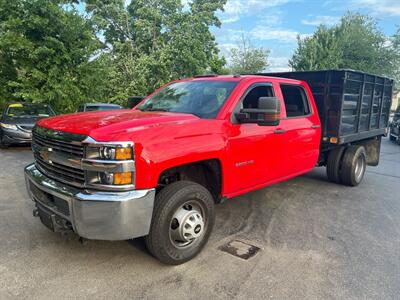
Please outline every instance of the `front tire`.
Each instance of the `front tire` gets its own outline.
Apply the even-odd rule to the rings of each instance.
[[[8,146],[4,141],[4,138],[2,133],[0,131],[0,147],[1,149],[5,149],[9,147]]]
[[[214,200],[210,192],[204,187],[196,183],[188,181],[178,181],[167,186],[158,193],[156,197],[152,222],[149,235],[145,237],[146,245],[149,251],[158,259],[165,264],[176,265],[184,263],[195,257],[200,252],[207,242],[213,227],[215,220]]]
[[[356,186],[360,184],[364,176],[367,164],[366,161],[366,152],[363,146],[352,145],[347,148],[344,155],[341,168],[340,173],[341,182],[346,185],[351,186]]]

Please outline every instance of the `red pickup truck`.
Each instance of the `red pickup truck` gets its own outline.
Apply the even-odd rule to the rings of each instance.
[[[149,251],[163,263],[178,264],[188,261],[201,251],[209,238],[215,219],[214,203],[306,173],[316,166],[327,166],[328,177],[335,182],[355,187],[361,182],[367,165],[378,165],[381,136],[386,134],[393,82],[389,79],[351,71],[333,71],[235,76],[202,76],[173,82],[156,91],[131,110],[79,113],[40,120],[34,128],[32,146],[35,162],[25,168],[25,177],[29,194],[35,203],[34,216],[39,216],[44,225],[56,232],[73,231],[83,238],[105,240],[124,240],[144,236]]]

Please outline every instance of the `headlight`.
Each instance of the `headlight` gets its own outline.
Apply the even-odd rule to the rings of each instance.
[[[105,144],[88,143],[85,148],[85,160],[88,164],[85,174],[87,183],[91,186],[101,185],[110,187],[115,186],[133,186],[135,182],[135,166],[134,143],[125,142],[120,144],[104,143]]]
[[[132,160],[133,158],[133,148],[129,146],[130,147],[120,147],[106,146],[102,146],[100,147],[88,147],[87,150],[86,157],[89,158],[105,160]]]
[[[10,124],[0,123],[0,126],[7,129],[17,130],[17,126],[12,124]]]

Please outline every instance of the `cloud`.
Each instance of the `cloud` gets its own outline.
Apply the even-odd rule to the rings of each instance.
[[[223,23],[231,23],[239,21],[241,17],[251,15],[257,15],[262,10],[266,8],[276,7],[295,1],[299,0],[228,0],[225,6],[223,15],[226,16],[226,19],[221,18]]]
[[[289,57],[283,56],[273,57],[275,56],[270,56],[268,59],[269,64],[270,64],[267,70],[271,72],[281,72],[290,71],[290,68],[288,64],[289,60]]]
[[[297,39],[298,34],[299,36],[299,32],[289,29],[280,28],[268,27],[260,25],[254,27],[250,32],[251,37],[255,39],[266,41],[269,40],[277,40],[283,42],[295,42]]]
[[[400,16],[400,1],[398,0],[351,0],[350,3],[354,8],[362,8],[366,9],[371,10],[372,13],[377,14],[382,14],[386,15],[387,14],[393,16]]]
[[[240,20],[240,17],[238,16],[233,16],[229,17],[224,19],[225,18],[221,18],[221,22],[225,24],[232,23],[236,22]]]
[[[263,9],[263,8],[280,6],[287,3],[291,1],[292,0],[236,0],[228,0],[224,8],[225,13],[233,15],[234,14],[247,14],[251,12],[255,14],[259,13],[259,9]]]
[[[332,6],[337,9],[358,10],[362,9],[367,11],[371,14],[376,17],[382,17],[382,18],[390,16],[400,16],[400,0],[349,0],[345,2],[340,2],[339,4],[337,0],[326,0],[323,6]]]
[[[340,17],[332,16],[324,16],[320,15],[320,16],[309,15],[307,19],[305,19],[301,20],[301,23],[305,25],[316,26],[323,24],[323,25],[327,25],[331,26],[336,24],[340,21]]]

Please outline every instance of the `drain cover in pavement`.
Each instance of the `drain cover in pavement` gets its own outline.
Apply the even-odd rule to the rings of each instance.
[[[260,248],[250,244],[241,241],[235,240],[232,241],[218,248],[221,250],[235,256],[243,259],[246,260],[256,255]]]

